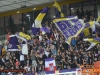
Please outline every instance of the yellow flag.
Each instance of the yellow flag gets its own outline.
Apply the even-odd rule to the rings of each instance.
[[[89,28],[85,28],[83,32],[84,34],[84,36],[88,36],[89,34]]]
[[[96,22],[100,22],[100,15],[97,20],[96,21]]]
[[[25,39],[29,40],[32,38],[30,36],[22,32],[19,32],[19,35],[22,37],[27,38]]]

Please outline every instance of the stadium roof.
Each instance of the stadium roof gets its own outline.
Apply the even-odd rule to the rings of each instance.
[[[54,0],[0,0],[0,17],[11,15],[20,13],[31,12],[29,11],[44,9],[42,8],[49,6],[47,7],[52,7],[54,3]],[[60,5],[69,4],[79,2],[84,0],[56,0],[59,4]]]

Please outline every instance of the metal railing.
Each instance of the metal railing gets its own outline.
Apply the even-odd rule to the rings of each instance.
[[[6,35],[0,35],[0,41],[6,40]]]

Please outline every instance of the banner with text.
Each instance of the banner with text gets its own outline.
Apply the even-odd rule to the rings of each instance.
[[[76,37],[80,34],[83,29],[85,25],[82,19],[68,18],[57,18],[59,19],[54,19],[53,21],[58,29],[59,29],[66,39],[67,43],[70,44],[72,37]]]

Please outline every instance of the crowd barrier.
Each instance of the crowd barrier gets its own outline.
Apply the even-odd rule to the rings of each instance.
[[[46,71],[36,73],[34,74],[23,74],[26,75],[77,75],[77,71],[76,70],[78,69],[66,69],[64,70],[60,70],[52,71],[44,72]]]
[[[44,72],[40,72],[33,74],[23,74],[26,75],[98,75],[96,74],[100,75],[100,71],[99,73],[88,72],[90,71],[86,72],[83,72],[82,69],[78,68],[74,69],[68,69],[62,70],[52,71]]]
[[[87,69],[85,68],[89,69],[93,69],[93,65],[81,65],[80,68],[71,69],[67,69],[61,70],[52,71],[44,72],[46,71],[36,73],[34,74],[23,74],[26,75],[91,75],[93,74],[91,74],[87,72],[88,73],[84,73],[83,74],[82,69]],[[93,75],[96,75],[97,73],[96,74],[94,73]]]

